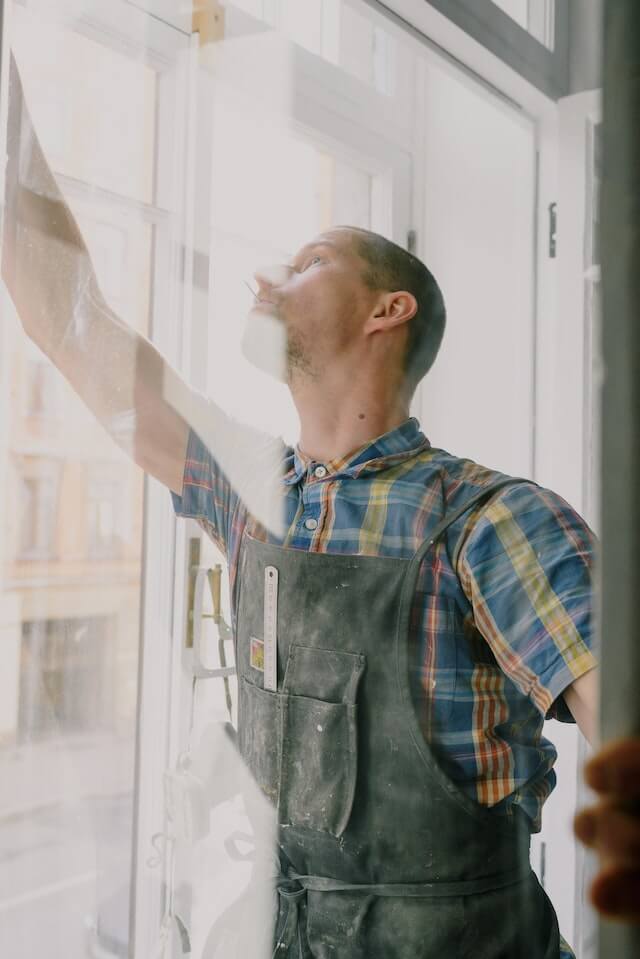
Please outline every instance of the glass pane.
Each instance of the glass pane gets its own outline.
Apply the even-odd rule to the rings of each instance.
[[[295,0],[280,0],[278,4],[265,0],[233,0],[226,6],[227,28],[229,35],[257,28],[257,23],[275,28],[296,44],[338,67],[380,93],[392,96],[397,85],[396,40],[381,21],[372,19],[370,12],[353,0],[305,0],[304,4]]]
[[[362,8],[351,4],[346,0],[341,7],[341,23],[339,64],[350,74],[382,93],[392,96],[396,89],[396,69],[397,43],[395,39],[378,21],[372,20]]]
[[[243,325],[227,319],[251,307],[250,287],[255,288],[254,272],[264,266],[288,262],[303,244],[331,226],[342,223],[371,228],[373,173],[338,153],[287,130],[267,128],[258,116],[227,94],[216,101],[214,115],[212,181],[212,261],[213,293],[211,305],[212,346],[209,361],[209,393],[222,407],[241,420],[267,432],[294,438],[299,426],[287,388],[253,367],[242,354]],[[241,392],[233,388],[240,378],[247,385]]]
[[[539,41],[550,49],[554,48],[554,28],[555,0],[494,0],[492,1]]]
[[[57,350],[48,343],[44,352],[26,338],[4,291],[0,335],[3,347],[3,372],[10,371],[10,384],[3,383],[1,464],[3,477],[2,524],[0,767],[1,954],[21,959],[36,956],[123,956],[128,952],[133,840],[135,752],[142,579],[143,476],[123,451],[131,440],[120,428],[120,449],[56,368]],[[139,333],[150,334],[157,290],[155,264],[166,246],[167,211],[158,204],[158,179],[172,180],[174,158],[158,156],[161,131],[160,52],[152,49],[154,33],[149,17],[116,0],[101,12],[84,3],[12,4],[10,43],[20,70],[26,105],[51,168],[87,244],[105,303]],[[20,128],[9,137],[9,152],[22,148],[21,184],[61,210],[63,202],[39,172],[38,162],[26,137],[30,121],[23,110]],[[60,342],[80,333],[90,314],[83,312],[83,277],[79,275],[64,308],[52,296],[51,311],[61,328]],[[69,262],[69,249],[35,232],[33,267],[20,266],[30,278],[40,262],[62,279]],[[187,45],[183,35],[165,28],[161,43],[165,71]],[[123,397],[131,393],[126,364],[98,349],[121,369],[118,385]],[[9,108],[19,117],[20,92],[14,83]]]
[[[555,786],[556,742],[567,748],[556,768],[576,794],[576,742],[544,724],[551,711],[569,721],[567,688],[591,668],[590,531],[567,501],[526,481],[547,438],[536,432],[538,363],[554,378],[558,367],[537,344],[536,295],[554,318],[553,294],[536,274],[536,149],[536,120],[358,0],[238,0],[196,10],[219,18],[189,36],[190,3],[176,4],[185,30],[168,27],[155,0],[16,3],[10,32],[30,112],[61,192],[46,171],[26,113],[9,121],[10,182],[3,266],[18,317],[6,297],[1,315],[3,526],[1,617],[0,777],[8,786],[0,811],[2,954],[17,956],[261,959],[274,955],[376,957],[464,954],[574,958],[558,933],[573,934],[574,878],[560,868],[575,849],[568,827],[573,804]],[[535,34],[535,4],[509,11]],[[436,367],[430,369],[443,321],[442,288],[449,322]],[[544,816],[549,825],[537,845],[529,868],[529,842]],[[598,312],[598,276],[588,276],[592,312]],[[588,355],[575,330],[570,354]],[[180,520],[175,534],[167,489]],[[21,100],[15,74],[10,106]]]

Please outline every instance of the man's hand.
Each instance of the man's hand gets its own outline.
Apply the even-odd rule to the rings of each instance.
[[[640,738],[618,740],[602,748],[585,766],[585,779],[588,785],[599,794],[599,802],[580,812],[575,819],[575,832],[579,839],[599,854],[601,868],[591,888],[591,899],[596,908],[607,917],[640,923]]]

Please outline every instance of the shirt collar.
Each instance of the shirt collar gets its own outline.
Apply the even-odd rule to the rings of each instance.
[[[381,470],[410,458],[430,447],[429,441],[422,432],[416,418],[411,417],[399,426],[388,432],[371,440],[347,456],[320,463],[303,454],[298,446],[289,449],[285,465],[284,484],[294,485],[302,480],[308,473],[312,474],[320,466],[325,468],[327,477],[356,477]]]

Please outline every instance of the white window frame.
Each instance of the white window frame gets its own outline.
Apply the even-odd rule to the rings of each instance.
[[[141,705],[138,753],[145,758],[138,768],[138,798],[134,954],[146,955],[155,940],[162,916],[161,892],[146,871],[151,831],[164,831],[164,804],[158,786],[162,772],[177,755],[185,735],[185,721],[176,704],[189,702],[190,678],[185,670],[184,644],[186,539],[194,531],[184,522],[175,531],[165,492],[154,480],[147,480],[145,548],[148,555],[175,557],[175,566],[167,560],[158,568],[146,568],[144,604],[144,649],[155,658],[151,670],[147,656],[140,680]],[[550,204],[559,200],[559,114],[557,104],[432,6],[415,0],[387,0],[386,6],[419,34],[437,57],[443,57],[524,112],[536,122],[538,154],[538,244],[536,294],[535,478],[561,492],[580,508],[584,485],[584,447],[580,454],[580,469],[572,478],[564,473],[567,459],[557,441],[554,398],[561,390],[564,373],[551,362],[556,352],[559,311],[556,294],[563,254],[552,260],[548,256],[547,216]],[[414,210],[420,209],[422,165],[414,160],[420,155],[423,131],[406,116],[393,110],[383,97],[313,55],[290,44],[289,56],[296,92],[290,114],[301,130],[348,146],[359,158],[376,155],[382,168],[397,170],[398,182],[411,175],[410,190],[401,192],[394,204],[393,238],[404,245]],[[189,144],[190,159],[179,158],[192,172],[186,208],[191,210],[191,220],[181,224],[182,236],[173,235],[169,247],[174,252],[182,242],[185,246],[185,276],[187,280],[196,255],[207,256],[207,240],[197,219],[197,206],[206,202],[194,205],[194,183],[205,183],[201,176],[206,162],[206,132],[197,129],[207,111],[197,106],[194,44],[191,74],[181,79],[184,89],[167,93],[167,101],[190,103],[185,141]],[[183,303],[173,303],[181,322],[153,330],[159,347],[195,386],[207,382],[201,359],[207,355],[206,302],[185,282]],[[0,116],[5,119],[8,58],[5,39],[3,45]],[[108,5],[92,0],[96,16],[111,16]],[[110,29],[125,46],[131,43],[117,22]],[[151,0],[136,0],[132,8],[158,9]],[[152,55],[167,62],[161,39]],[[167,5],[163,16],[177,25],[175,12]],[[363,116],[376,116],[376,128],[363,125]],[[172,635],[171,649],[157,638]],[[173,707],[170,716],[166,715],[167,694]],[[193,325],[182,322],[186,315],[195,317]],[[563,230],[570,217],[562,213]],[[87,22],[87,30],[96,29],[95,22]],[[386,136],[379,137],[380,121]],[[172,269],[179,268],[173,256]],[[417,253],[424,255],[419,242]]]
[[[593,129],[602,116],[601,91],[588,91],[561,99],[558,105],[560,119],[559,160],[560,181],[558,198],[561,269],[558,279],[558,309],[563,322],[556,327],[555,354],[563,357],[563,375],[557,379],[556,421],[560,410],[565,421],[575,424],[575,431],[556,429],[554,439],[557,445],[554,455],[557,481],[597,533],[600,527],[598,505],[599,451],[597,438],[599,430],[597,406],[598,397],[599,331],[595,325],[590,295],[592,285],[600,279],[600,264],[592,264],[592,225],[594,196]],[[573,943],[582,959],[596,955],[596,921],[594,911],[588,902],[587,887],[593,859],[582,846],[574,841],[565,851],[563,867],[566,873],[572,866],[575,879]],[[567,809],[585,804],[589,796],[579,771],[591,751],[584,739],[572,729],[566,731],[575,761],[574,780],[560,785],[565,794],[564,805]],[[567,391],[567,381],[574,387]]]
[[[405,43],[415,43],[429,57],[466,77],[533,121],[536,131],[537,177],[536,213],[537,235],[535,262],[535,320],[533,417],[529,425],[533,438],[533,478],[565,495],[580,510],[585,451],[580,454],[580,487],[575,487],[563,473],[567,462],[557,438],[554,398],[567,382],[555,362],[559,316],[557,289],[560,272],[560,257],[549,258],[548,207],[558,202],[560,142],[558,104],[426,2],[411,0],[391,0],[383,5],[367,0],[375,18]],[[395,210],[392,237],[405,246],[408,229],[415,227],[424,189],[425,164],[420,161],[424,147],[424,123],[416,122],[409,104],[404,112],[390,99],[369,89],[331,64],[278,36],[272,42],[281,44],[283,57],[288,63],[296,94],[288,104],[290,124],[318,138],[328,138],[334,145],[348,143],[351,150],[361,158],[378,150],[382,165],[391,158],[400,183],[408,171],[411,178],[408,208],[400,195]],[[570,745],[562,774],[574,799],[578,758],[575,744]],[[250,95],[260,96],[247,79],[252,72],[237,59],[238,84]],[[574,926],[573,909],[562,917],[562,926],[570,935]],[[534,841],[533,860],[539,871],[544,848]],[[547,849],[547,883],[557,871]],[[400,15],[403,23],[387,18],[381,10],[383,6]],[[429,259],[419,231],[416,254]],[[415,94],[419,105],[421,77],[418,69]],[[377,122],[367,125],[362,118],[375,117]],[[207,353],[199,339],[199,358]]]
[[[385,4],[369,3],[376,18],[406,43],[415,42],[440,64],[445,63],[525,115],[535,124],[537,164],[535,294],[534,388],[532,429],[534,450],[533,475],[536,480],[555,489],[586,514],[589,510],[584,500],[587,464],[586,431],[582,407],[577,411],[578,429],[573,421],[571,434],[579,433],[574,466],[568,464],[563,435],[557,424],[557,398],[566,389],[567,373],[556,364],[559,331],[566,315],[560,286],[569,273],[568,250],[581,249],[581,241],[565,232],[556,257],[549,256],[549,209],[553,203],[560,204],[564,232],[571,217],[562,181],[563,157],[567,135],[560,136],[562,109],[552,97],[548,96],[428,3],[411,0],[389,0]],[[296,94],[288,105],[288,123],[308,136],[349,151],[360,165],[373,155],[379,159],[370,172],[392,169],[392,180],[400,184],[410,177],[410,191],[400,189],[394,198],[394,217],[391,236],[405,246],[408,229],[415,227],[424,189],[425,164],[420,161],[424,147],[424,124],[415,121],[410,104],[404,112],[391,100],[353,79],[332,64],[276,36],[272,42],[281,44]],[[575,806],[578,771],[582,756],[577,749],[575,732],[554,727],[554,740],[560,742],[565,790],[557,793],[562,813]],[[549,888],[566,876],[568,862],[577,879],[580,863],[573,840],[565,838],[552,855],[546,848],[546,877]],[[571,301],[580,325],[573,347],[581,366],[573,382],[583,402],[586,349],[583,297]],[[574,905],[561,917],[563,927],[570,935],[580,923],[580,886],[577,881]],[[206,332],[202,327],[193,338],[192,365],[196,369],[206,354]],[[539,872],[545,849],[539,839],[534,842],[534,862]],[[402,17],[404,27],[382,15],[382,5]],[[418,118],[421,77],[418,69],[415,94]],[[238,84],[251,74],[238,63]],[[416,252],[424,258],[427,254],[419,233]],[[182,536],[195,533],[186,524],[182,524]],[[247,80],[246,92],[259,97],[260,91],[251,90]],[[206,372],[200,368],[201,386],[206,382]],[[376,117],[376,123],[363,122],[364,117]],[[182,722],[183,744],[186,729]]]

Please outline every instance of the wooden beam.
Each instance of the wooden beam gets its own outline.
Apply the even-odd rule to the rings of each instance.
[[[194,0],[192,22],[192,32],[199,34],[201,47],[224,39],[225,13],[218,0]]]

